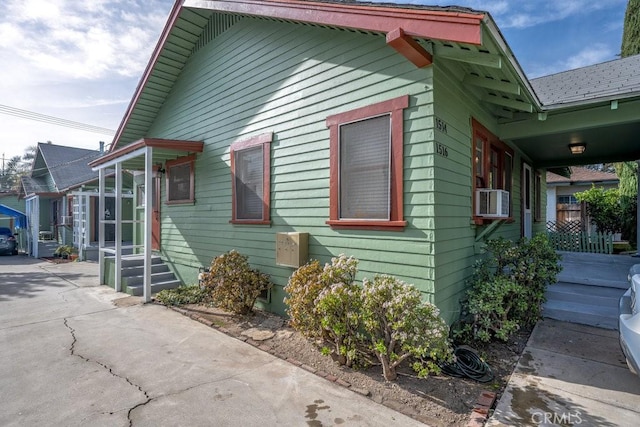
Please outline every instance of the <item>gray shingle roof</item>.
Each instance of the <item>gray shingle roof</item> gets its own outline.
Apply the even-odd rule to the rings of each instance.
[[[55,188],[48,191],[64,191],[70,188],[78,185],[98,178],[98,172],[94,172],[88,165],[89,162],[101,156],[101,151],[41,143],[38,147],[55,184]]]
[[[640,96],[640,54],[629,57],[615,60],[534,79],[530,81],[543,106],[550,108],[564,106],[575,103],[577,104],[633,96]]]
[[[22,184],[25,194],[28,195],[38,193],[54,192],[55,191],[49,188],[46,182],[43,178],[35,178],[27,176],[23,176],[21,179]]]
[[[569,178],[561,176],[551,172],[547,172],[546,179],[547,184],[560,183],[570,184],[571,183],[606,182],[619,181],[619,179],[615,173],[603,171],[599,171],[583,167],[574,166],[570,167],[571,175]]]

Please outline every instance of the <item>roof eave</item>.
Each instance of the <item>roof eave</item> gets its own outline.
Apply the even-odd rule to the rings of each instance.
[[[605,104],[610,103],[613,101],[621,101],[630,100],[636,98],[640,99],[640,92],[631,92],[633,93],[620,94],[574,101],[562,103],[551,104],[542,106],[542,110],[546,112],[551,112],[565,109],[569,109],[589,107],[599,104]]]
[[[440,39],[478,45],[482,44],[482,22],[486,14],[482,12],[470,12],[421,9],[409,9],[396,7],[374,6],[363,4],[328,3],[294,0],[245,0],[231,1],[209,0],[176,0],[157,43],[114,137],[109,152],[118,150],[118,144],[134,111],[140,97],[161,55],[163,48],[179,18],[182,8],[194,8],[253,16],[261,16],[279,19],[348,28],[352,29],[385,33],[400,29],[409,36],[430,39]]]

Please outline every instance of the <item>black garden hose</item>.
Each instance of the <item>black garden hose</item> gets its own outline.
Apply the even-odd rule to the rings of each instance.
[[[443,373],[450,376],[462,378],[469,378],[484,383],[494,380],[494,375],[488,364],[482,360],[476,352],[468,347],[456,347],[454,350],[454,362],[441,364],[440,367]]]

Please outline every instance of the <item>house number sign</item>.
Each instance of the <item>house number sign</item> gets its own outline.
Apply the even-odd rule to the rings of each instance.
[[[437,142],[435,143],[436,153],[439,155],[446,158],[448,157],[448,151],[447,147]]]

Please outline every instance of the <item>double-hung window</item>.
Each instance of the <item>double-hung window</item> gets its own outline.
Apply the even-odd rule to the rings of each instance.
[[[407,224],[403,217],[403,110],[408,107],[408,96],[403,96],[380,103],[328,117],[326,122],[330,130],[330,217],[327,223],[335,228],[361,228],[387,230],[400,230]]]
[[[237,142],[231,145],[232,198],[232,223],[257,224],[270,224],[270,146],[272,139],[272,133],[267,133],[246,140]]]
[[[175,159],[177,160],[167,161],[165,166],[166,170],[167,199],[166,204],[194,203],[195,199],[194,195],[195,191],[194,176],[195,155],[191,155]]]
[[[513,150],[505,144],[478,122],[474,119],[472,123],[473,138],[472,142],[473,180],[473,206],[476,206],[475,202],[476,192],[477,189],[499,189],[509,192],[509,216],[512,216],[512,191],[513,169]]]

